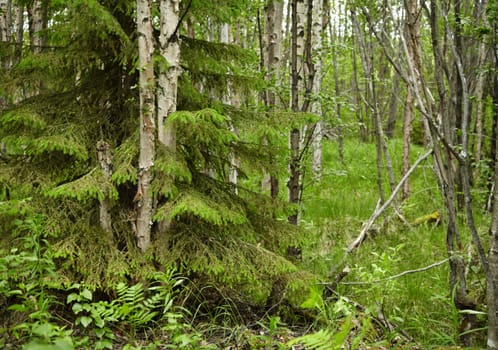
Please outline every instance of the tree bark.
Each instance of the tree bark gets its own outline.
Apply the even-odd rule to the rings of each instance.
[[[489,277],[487,281],[487,296],[488,318],[488,338],[487,343],[488,349],[498,349],[498,319],[497,315],[498,309],[498,153],[494,148],[494,183],[492,220],[490,230],[490,245],[488,259],[489,273]],[[498,121],[498,75],[494,73],[492,95],[494,106],[494,120]],[[498,48],[496,40],[492,51],[495,53],[495,71],[498,71]],[[493,135],[498,135],[498,123],[495,122]]]
[[[304,45],[306,10],[307,6],[304,0],[291,0],[291,19],[292,23],[291,32],[291,110],[294,112],[301,112],[301,107],[302,95],[299,93],[304,90],[304,78],[303,74],[304,62]],[[300,140],[300,132],[299,128],[295,127],[290,131],[289,140],[290,157],[289,166],[290,176],[288,181],[289,197],[289,203],[299,205],[301,194],[301,163]],[[299,225],[299,209],[296,209],[294,214],[290,215],[288,219],[291,224]]]
[[[160,23],[159,46],[161,55],[165,62],[160,65],[158,81],[157,106],[157,121],[158,141],[167,146],[170,150],[174,151],[176,147],[176,132],[171,124],[165,125],[167,117],[172,113],[176,111],[178,78],[181,73],[180,62],[180,40],[178,31],[179,19],[179,10],[180,0],[160,0]]]
[[[151,231],[153,211],[153,196],[151,187],[151,183],[153,178],[152,167],[154,163],[155,153],[156,129],[154,117],[155,107],[155,100],[154,96],[155,88],[155,82],[153,62],[152,58],[154,50],[154,44],[151,13],[151,5],[149,0],[137,0],[137,23],[139,54],[139,83],[140,105],[140,145],[138,179],[138,188],[134,200],[136,204],[137,212],[136,235],[137,241],[137,245],[142,251],[146,251],[150,245],[151,241]]]
[[[409,58],[412,63],[414,71],[418,82],[421,69],[420,29],[420,22],[419,5],[418,0],[404,0],[406,17],[405,22],[405,31],[407,51]],[[403,176],[410,167],[410,152],[411,138],[414,108],[414,96],[413,87],[409,84],[407,84],[407,93],[405,103],[403,134],[403,157],[402,174]],[[409,182],[406,182],[402,192],[402,200],[408,198],[410,190]]]
[[[104,197],[100,201],[100,213],[99,217],[100,221],[100,225],[103,231],[108,234],[108,237],[113,241],[112,225],[111,208],[111,204],[109,196],[109,191],[108,188],[105,192]],[[105,178],[108,183],[110,183],[112,174],[112,162],[109,143],[101,141],[97,145],[97,153],[100,167]]]
[[[28,10],[30,41],[32,47],[33,53],[39,53],[43,51],[45,44],[45,40],[46,36],[44,32],[47,27],[47,3],[42,0],[34,0],[30,6],[28,6]]]
[[[264,16],[265,20],[262,52],[263,60],[263,68],[265,71],[265,78],[268,87],[264,93],[264,100],[267,110],[270,112],[282,107],[280,99],[275,91],[277,87],[277,82],[281,74],[281,50],[283,37],[282,32],[283,11],[284,1],[274,0],[267,0],[264,10]],[[262,189],[269,192],[272,198],[276,198],[279,192],[278,181],[278,176],[273,173],[265,173],[261,185]],[[271,148],[271,140],[268,139],[263,141]],[[273,156],[274,155],[270,154],[270,163],[274,163]]]
[[[323,114],[321,104],[320,94],[322,86],[322,41],[323,19],[322,15],[323,9],[323,0],[312,0],[312,21],[311,26],[312,30],[311,37],[311,50],[315,58],[313,62],[314,75],[312,83],[312,87],[310,111],[320,117],[313,130],[312,150],[313,154],[312,159],[312,169],[313,177],[317,180],[321,179],[322,171],[322,134]]]

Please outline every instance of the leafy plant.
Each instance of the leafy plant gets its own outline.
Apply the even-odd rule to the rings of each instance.
[[[195,345],[199,339],[188,325],[182,322],[183,318],[182,310],[174,307],[174,290],[184,281],[174,275],[173,271],[154,274],[153,279],[148,285],[140,283],[129,286],[124,283],[119,283],[115,288],[116,298],[110,301],[92,301],[93,295],[91,291],[83,285],[77,284],[72,285],[71,289],[77,290],[67,296],[67,303],[72,305],[72,310],[77,316],[75,324],[93,332],[94,341],[89,340],[89,344],[96,349],[112,348],[114,338],[114,329],[119,327],[121,331],[125,331],[133,338],[140,332],[154,328],[159,328],[167,333],[169,344],[165,347],[184,348]]]

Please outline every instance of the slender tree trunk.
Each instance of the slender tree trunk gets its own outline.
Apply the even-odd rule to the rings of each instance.
[[[487,281],[487,296],[488,318],[488,338],[487,343],[488,349],[498,349],[498,322],[497,318],[498,306],[498,153],[495,147],[494,152],[494,181],[493,204],[492,218],[490,232],[490,245],[488,259],[489,273],[489,277]],[[498,135],[498,105],[498,74],[494,74],[492,91],[494,120],[494,136]],[[495,29],[495,43],[493,48],[495,65],[495,71],[498,71],[498,45],[496,39],[496,26]]]
[[[304,90],[303,82],[304,82],[303,70],[304,66],[304,45],[306,10],[307,6],[304,0],[291,0],[291,19],[292,23],[291,32],[291,108],[293,112],[301,112],[301,105],[302,97],[299,93]],[[294,127],[290,132],[289,138],[290,160],[289,164],[290,176],[288,183],[289,195],[289,203],[298,205],[301,197],[301,163],[300,140],[300,131],[298,127]],[[299,211],[297,208],[295,213],[289,216],[289,222],[296,225],[299,223]]]
[[[338,20],[337,18],[332,29],[332,25],[329,26],[329,30],[330,36],[335,42],[332,46],[332,64],[334,72],[333,74],[334,78],[334,91],[336,99],[335,103],[336,107],[336,117],[338,120],[337,130],[338,148],[338,157],[340,162],[343,163],[344,161],[344,145],[343,147],[344,139],[343,131],[342,110],[342,104],[340,100],[341,92],[342,94],[341,87],[339,76],[338,51],[337,48],[340,44],[339,41],[340,37],[338,33]],[[326,20],[328,24],[330,15],[329,11],[326,12],[329,13]],[[324,28],[326,25],[324,23]]]
[[[168,116],[172,113],[176,111],[178,78],[181,73],[180,62],[180,40],[178,31],[179,19],[179,10],[180,0],[160,0],[160,24],[159,47],[161,55],[164,59],[166,63],[160,65],[158,82],[157,105],[157,120],[158,140],[172,151],[176,149],[176,132],[171,124],[165,124]]]
[[[403,135],[403,150],[402,175],[406,174],[406,173],[410,167],[410,159],[411,139],[413,116],[413,105],[414,99],[413,94],[411,88],[408,87],[405,101],[404,112]],[[409,181],[406,181],[403,186],[401,197],[403,201],[408,198],[410,190],[410,185]]]
[[[263,58],[262,63],[265,74],[265,79],[269,87],[264,93],[264,101],[269,112],[274,111],[283,106],[275,90],[277,86],[277,82],[281,75],[281,51],[283,38],[282,33],[283,9],[284,1],[274,0],[267,0],[264,10],[264,16],[265,20],[264,27],[263,45],[261,54]],[[275,173],[265,173],[261,186],[263,190],[269,191],[272,198],[277,198],[279,190],[278,177]],[[263,140],[267,144],[270,153],[272,140]],[[269,154],[271,164],[274,164],[273,155]]]
[[[104,194],[104,198],[100,199],[100,225],[102,229],[108,236],[112,243],[113,237],[112,228],[111,205],[109,194],[109,190],[107,189]],[[109,143],[101,141],[97,145],[97,151],[100,168],[104,176],[105,180],[109,183],[111,182],[112,170],[112,162]]]
[[[398,117],[398,105],[400,90],[400,76],[396,70],[394,73],[392,90],[391,97],[389,104],[388,119],[385,128],[385,136],[391,139],[394,137],[394,133],[396,128],[396,124]]]
[[[485,65],[488,54],[487,51],[489,46],[483,41],[479,44],[478,55],[478,68],[474,94],[476,97],[476,115],[475,130],[476,134],[475,141],[475,162],[478,163],[481,161],[482,157],[483,139],[484,125],[483,121],[484,117],[484,86],[485,74],[481,68]],[[487,0],[483,0],[476,3],[475,11],[474,12],[475,21],[487,26],[489,26],[486,13],[486,10],[488,2]],[[479,167],[476,167],[476,177],[478,171]]]
[[[13,27],[15,31],[15,43],[14,56],[12,60],[12,64],[15,64],[19,62],[21,58],[24,33],[24,27],[23,29],[24,21],[24,5],[19,4],[14,7],[14,18]]]
[[[11,20],[11,0],[0,0],[0,44],[4,48],[2,52],[7,52],[7,49],[5,49],[10,42],[10,36],[12,23]],[[7,109],[9,105],[9,101],[7,97],[0,96],[0,113]],[[0,61],[1,67],[7,71],[10,67],[11,62],[10,58],[11,54],[2,61]],[[3,155],[5,152],[5,144],[2,142],[0,142],[0,155]],[[12,48],[8,46],[8,51],[10,52]]]
[[[228,171],[228,180],[233,186],[234,192],[238,194],[238,187],[237,189],[238,179],[238,174],[239,160],[235,153],[230,153],[230,165]],[[222,97],[222,103],[236,107],[240,107],[240,101],[237,95],[237,92],[233,89],[230,81],[227,82],[226,91]],[[223,23],[220,28],[220,42],[224,44],[230,44],[232,40],[231,31],[231,26],[227,23]],[[229,126],[231,132],[238,135],[238,132],[231,122]]]
[[[137,23],[139,54],[139,82],[140,104],[140,146],[138,180],[138,189],[134,199],[136,203],[137,213],[136,234],[138,247],[143,251],[147,250],[151,242],[151,231],[153,211],[153,197],[151,183],[153,178],[152,167],[154,163],[155,153],[156,129],[154,114],[155,110],[155,100],[154,96],[155,88],[155,82],[153,62],[152,58],[154,50],[154,43],[151,13],[151,5],[149,0],[137,0]]]
[[[498,205],[495,204],[498,203],[498,159],[495,159],[495,165],[494,186],[493,199],[494,203],[490,231],[490,243],[488,261],[491,278],[490,277],[487,281],[488,330],[487,345],[488,349],[498,349],[498,324],[497,320],[498,292]]]
[[[44,32],[47,27],[47,3],[42,0],[34,0],[31,5],[28,7],[29,25],[30,40],[34,53],[39,53],[43,51],[45,44],[45,40],[46,36]]]
[[[3,44],[10,42],[11,38],[12,24],[12,4],[11,0],[0,0],[0,42]]]
[[[421,72],[421,60],[420,37],[420,10],[418,0],[404,0],[406,17],[405,24],[405,40],[409,57],[413,65],[414,72],[418,77]],[[409,83],[407,86],[407,93],[405,103],[403,134],[404,135],[402,176],[406,173],[410,167],[410,149],[414,107],[414,96],[413,87]],[[409,182],[407,180],[403,188],[402,195],[402,199],[408,198],[410,190]]]
[[[319,119],[314,127],[312,145],[313,154],[312,161],[312,169],[313,177],[318,180],[321,178],[322,172],[322,136],[323,114],[321,104],[321,99],[319,98],[322,86],[322,41],[323,19],[322,13],[323,11],[323,0],[312,0],[312,18],[311,49],[314,59],[313,63],[314,74],[314,78],[312,82],[312,91],[310,111],[319,116]]]
[[[376,152],[377,176],[377,183],[379,191],[380,204],[382,205],[385,201],[385,197],[383,185],[383,146],[384,138],[381,118],[379,112],[374,73],[374,60],[372,47],[366,41],[366,36],[361,29],[359,23],[355,9],[351,9],[351,14],[353,26],[355,33],[355,37],[358,43],[361,61],[365,75],[366,91],[367,96],[365,96],[364,101],[367,107],[371,112],[373,125],[375,134]],[[384,150],[388,150],[386,146]]]

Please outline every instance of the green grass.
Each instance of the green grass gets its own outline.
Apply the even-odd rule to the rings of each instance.
[[[303,224],[309,231],[303,253],[303,265],[327,280],[344,257],[345,248],[359,233],[363,224],[372,214],[379,198],[377,179],[375,145],[347,139],[344,145],[344,163],[339,162],[337,146],[334,141],[326,140],[324,144],[323,165],[323,176],[320,182],[305,181],[305,189],[303,197]],[[427,271],[407,275],[386,282],[358,285],[340,285],[338,290],[341,294],[375,310],[381,311],[403,329],[407,331],[425,347],[451,345],[456,341],[455,313],[448,288],[448,265],[444,264]],[[445,224],[437,226],[430,224],[407,227],[398,220],[392,209],[388,208],[386,212],[386,226],[381,216],[376,223],[377,231],[368,237],[361,247],[347,257],[346,264],[352,269],[344,281],[371,281],[388,277],[405,271],[423,267],[446,258],[445,235]],[[401,206],[401,212],[408,222],[412,222],[418,217],[437,211],[445,213],[432,166],[432,160],[429,156],[410,177],[411,195]],[[401,178],[402,141],[393,139],[389,144],[396,181]],[[479,230],[485,239],[488,221],[479,208],[476,212],[476,219]],[[466,218],[460,217],[464,247],[470,246],[470,236],[465,227]],[[412,146],[412,163],[425,151],[421,147]],[[390,194],[388,180],[385,173],[383,182],[386,199]],[[480,275],[474,275],[474,283],[479,284]]]

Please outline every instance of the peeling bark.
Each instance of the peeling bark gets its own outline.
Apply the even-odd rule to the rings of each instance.
[[[176,149],[176,132],[170,124],[165,125],[166,120],[169,115],[176,111],[178,79],[181,73],[180,62],[180,40],[178,31],[180,0],[160,0],[160,25],[159,48],[162,58],[166,61],[160,64],[158,82],[157,105],[157,118],[158,140],[172,150]]]
[[[149,0],[137,0],[137,23],[139,54],[139,82],[140,104],[140,146],[138,180],[138,188],[134,200],[137,209],[136,230],[137,245],[142,251],[146,251],[150,245],[151,241],[151,231],[153,211],[153,196],[151,187],[151,183],[153,178],[152,169],[154,162],[155,152],[156,130],[154,117],[155,105],[154,91],[155,87],[154,69],[152,57],[154,50],[154,45],[153,32],[151,18],[151,5]]]

